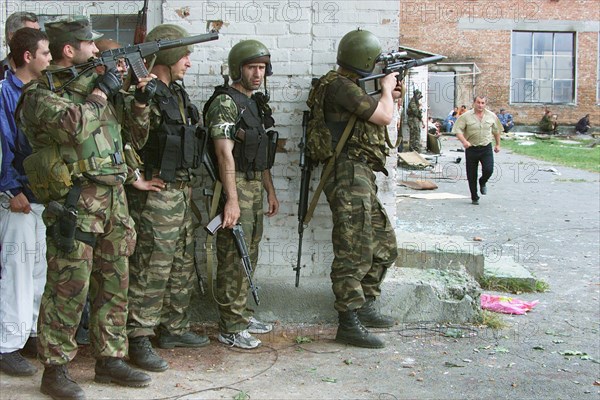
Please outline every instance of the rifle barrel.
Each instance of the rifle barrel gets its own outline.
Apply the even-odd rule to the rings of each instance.
[[[211,32],[204,34],[196,35],[178,39],[168,40],[161,40],[157,41],[159,49],[169,49],[177,47],[184,46],[215,40],[219,38],[218,32]]]

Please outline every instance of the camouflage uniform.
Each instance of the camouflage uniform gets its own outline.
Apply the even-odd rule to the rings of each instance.
[[[128,172],[127,165],[122,161],[123,147],[121,136],[121,124],[139,137],[146,135],[148,127],[148,111],[133,106],[132,97],[124,102],[127,108],[124,121],[117,121],[114,106],[101,97],[91,94],[97,76],[88,72],[78,78],[59,94],[50,91],[45,80],[38,81],[25,89],[17,113],[18,125],[25,133],[34,151],[58,144],[59,152],[73,176],[81,179],[81,194],[77,202],[77,230],[88,238],[87,243],[76,240],[74,250],[68,253],[59,250],[52,233],[47,238],[48,274],[40,311],[38,348],[40,360],[47,365],[64,365],[75,357],[77,350],[75,335],[89,291],[91,305],[90,332],[91,345],[95,356],[122,358],[127,354],[126,323],[129,274],[127,257],[133,252],[136,235],[128,212],[123,184]],[[57,219],[46,211],[43,219],[50,229]],[[69,77],[71,73],[57,73],[54,80],[58,85]],[[94,169],[89,161],[93,158],[97,162]],[[58,201],[64,204],[66,196]]]
[[[420,97],[420,93],[418,94],[416,90],[414,95],[411,99],[408,105],[407,109],[407,113],[410,136],[409,137],[409,147],[411,151],[421,152],[421,135],[422,117],[422,113],[419,102]]]
[[[387,154],[385,143],[385,127],[381,127],[367,121],[377,108],[377,101],[368,95],[354,83],[356,75],[352,73],[339,73],[338,78],[329,84],[325,92],[324,107],[325,119],[328,125],[334,127],[332,134],[340,135],[352,113],[358,116],[351,136],[348,140],[342,153],[335,161],[335,167],[325,183],[324,190],[332,213],[334,226],[332,233],[334,256],[331,273],[332,287],[336,298],[334,307],[339,312],[361,309],[366,297],[378,297],[381,293],[381,284],[388,268],[397,258],[396,240],[393,228],[382,205],[376,196],[377,188],[373,171],[387,172],[384,167]],[[334,126],[338,122],[337,130]]]
[[[217,235],[217,258],[218,262],[216,287],[218,302],[223,303],[218,306],[220,315],[219,326],[221,332],[228,333],[236,333],[246,329],[253,314],[253,310],[249,309],[246,304],[249,290],[248,282],[242,269],[240,259],[231,230],[220,229]],[[244,231],[251,262],[255,270],[257,265],[259,245],[263,231],[263,196],[262,173],[257,171],[249,180],[244,172],[236,171],[235,178],[238,197],[238,202],[241,213],[239,221]],[[205,123],[212,139],[233,139],[234,127],[238,117],[238,110],[236,104],[230,96],[223,94],[218,96],[211,102],[205,115]]]
[[[194,229],[191,208],[192,190],[190,184],[192,177],[190,169],[178,168],[175,172],[175,180],[167,183],[167,187],[158,192],[138,190],[132,187],[127,192],[131,214],[136,224],[138,238],[135,252],[130,259],[129,315],[127,325],[129,337],[153,336],[155,328],[159,327],[170,334],[179,335],[189,331],[189,305],[194,283]],[[174,84],[168,87],[160,81],[157,94],[150,104],[151,116],[149,140],[156,138],[161,128],[163,117],[157,103],[169,98],[177,104],[183,105],[184,88]],[[133,143],[143,157],[148,142],[132,137]],[[147,166],[141,166],[147,178],[151,175],[158,176],[159,169],[146,171]],[[189,114],[186,110],[186,121]]]

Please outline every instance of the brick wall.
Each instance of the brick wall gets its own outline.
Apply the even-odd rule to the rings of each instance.
[[[448,56],[447,62],[475,62],[482,72],[475,76],[475,92],[487,94],[490,108],[497,111],[500,107],[511,109],[517,123],[536,124],[542,116],[545,104],[509,104],[511,36],[511,29],[554,31],[558,25],[576,32],[576,72],[577,80],[575,104],[563,105],[549,105],[552,111],[559,115],[559,124],[573,124],[585,114],[590,113],[594,124],[599,124],[600,109],[596,96],[598,73],[598,36],[600,11],[598,0],[405,0],[400,2],[400,42],[402,46],[413,47]],[[458,89],[458,97],[470,105],[471,77],[462,77]]]

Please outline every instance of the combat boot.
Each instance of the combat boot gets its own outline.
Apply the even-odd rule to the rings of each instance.
[[[143,372],[133,369],[120,358],[107,357],[98,359],[95,366],[95,381],[99,383],[115,383],[123,386],[132,387],[144,387],[150,385],[151,379],[149,375]]]
[[[339,313],[339,324],[335,340],[341,343],[348,344],[359,347],[370,348],[381,348],[385,347],[385,343],[379,338],[368,331],[361,323],[355,310],[344,311]]]
[[[167,362],[158,355],[153,348],[148,337],[146,336],[140,336],[142,337],[131,338],[129,341],[129,361],[135,365],[145,370],[155,372],[161,372],[167,370],[169,366]]]
[[[77,383],[70,376],[66,365],[46,365],[43,374],[40,388],[40,392],[57,400],[85,400],[85,393]]]
[[[375,303],[375,297],[368,296],[365,302],[361,308],[357,310],[357,315],[359,319],[363,326],[367,327],[376,328],[386,328],[394,326],[395,322],[393,318],[389,316],[383,315],[377,310]]]

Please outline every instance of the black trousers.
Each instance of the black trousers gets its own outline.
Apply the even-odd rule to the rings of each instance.
[[[482,175],[479,181],[479,186],[485,186],[487,182],[493,173],[493,164],[494,162],[492,145],[491,143],[485,146],[471,146],[465,150],[466,168],[467,177],[472,200],[479,200],[477,183],[478,173],[478,168],[480,162],[482,166]]]

